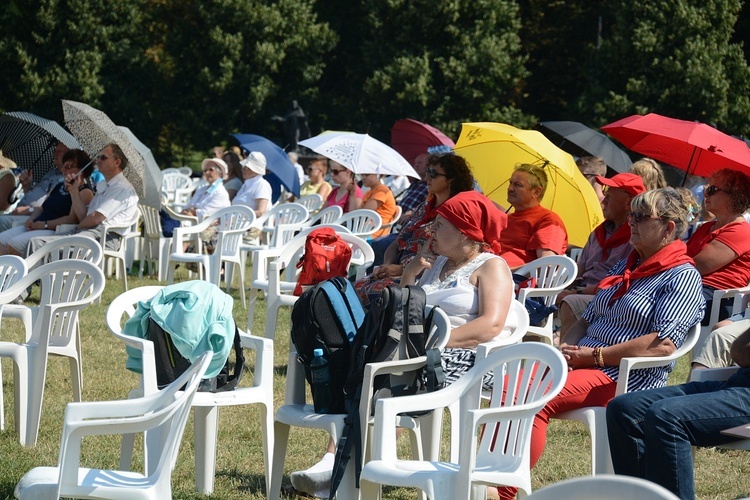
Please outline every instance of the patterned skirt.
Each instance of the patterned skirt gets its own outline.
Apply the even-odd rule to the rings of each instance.
[[[449,385],[456,381],[470,369],[474,365],[476,357],[476,351],[472,349],[462,348],[446,348],[443,352],[441,358],[441,363],[446,379],[445,384]],[[483,390],[490,391],[492,387],[494,377],[492,372],[484,374],[483,381]]]

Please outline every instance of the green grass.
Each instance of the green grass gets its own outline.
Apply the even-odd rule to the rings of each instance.
[[[8,359],[2,361],[2,368],[6,430],[0,433],[0,498],[13,498],[14,485],[31,467],[57,464],[64,405],[72,400],[68,361],[54,356],[49,362],[38,444],[32,448],[21,447],[14,429],[12,365]],[[263,460],[258,409],[252,406],[222,408],[220,415],[215,487],[212,498],[264,498]],[[89,307],[81,316],[83,355],[83,397],[85,401],[124,399],[137,384],[137,376],[125,370],[125,348],[109,332],[104,321],[107,305],[123,290],[120,282],[110,278],[100,304]],[[588,474],[590,470],[589,437],[581,423],[554,420],[550,425],[546,453],[532,473],[534,489],[564,479]],[[732,499],[750,496],[750,456],[747,452],[700,448],[696,455],[696,485],[698,499]],[[285,467],[284,484],[289,484],[288,473],[308,467],[321,456],[327,441],[324,431],[296,429],[291,431]],[[202,498],[194,490],[194,455],[192,417],[188,422],[173,479],[174,498]],[[289,345],[289,313],[282,310],[275,340],[275,407],[283,403],[285,374]],[[83,461],[86,466],[117,468],[120,442],[114,437],[88,439],[83,445]],[[21,340],[22,332],[18,320],[2,321],[2,340]],[[265,319],[265,301],[259,300],[252,332],[263,334]],[[402,499],[416,498],[415,490],[386,488],[383,498]],[[234,316],[240,328],[246,326],[246,312],[235,289],[232,294],[235,298]],[[669,381],[678,384],[687,378],[687,360],[682,359]],[[158,284],[154,279],[130,276],[129,287]],[[399,447],[405,455],[408,451],[407,440],[403,437]]]

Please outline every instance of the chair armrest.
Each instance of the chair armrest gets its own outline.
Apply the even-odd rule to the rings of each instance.
[[[627,392],[627,386],[631,370],[638,369],[651,368],[665,366],[671,363],[680,357],[683,353],[676,350],[672,355],[655,357],[631,357],[623,358],[620,363],[617,386],[615,395],[620,395]]]
[[[739,366],[733,366],[729,367],[692,370],[690,378],[690,382],[713,381],[723,381],[727,380],[739,370]]]
[[[254,349],[256,353],[253,382],[253,387],[258,387],[264,384],[273,384],[273,340],[244,333],[240,333],[243,349]]]
[[[170,207],[168,205],[162,204],[162,208],[166,211],[169,216],[174,219],[180,221],[183,227],[194,225],[198,223],[198,217],[190,215],[183,214],[176,212]]]

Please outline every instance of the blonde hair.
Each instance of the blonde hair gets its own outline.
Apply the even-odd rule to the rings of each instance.
[[[666,188],[667,185],[662,168],[656,161],[650,158],[642,158],[630,166],[630,172],[640,176],[647,190]]]
[[[691,211],[690,201],[674,188],[662,188],[644,192],[636,196],[631,202],[631,210],[636,213],[642,214],[646,214],[664,221],[672,221],[675,223],[674,240],[681,237],[689,225],[689,215]]]
[[[531,179],[530,186],[533,189],[538,187],[541,188],[541,193],[539,197],[540,199],[544,197],[548,182],[547,176],[543,168],[537,165],[529,164],[519,164],[514,167],[514,172],[524,172],[530,175]]]

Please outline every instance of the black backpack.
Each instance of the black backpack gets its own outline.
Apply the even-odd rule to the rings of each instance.
[[[425,347],[432,325],[433,310],[426,319],[424,313],[426,302],[425,292],[417,286],[389,286],[383,290],[378,298],[371,302],[369,310],[351,348],[352,356],[344,390],[347,416],[341,438],[338,443],[332,477],[330,496],[332,500],[354,449],[356,472],[355,476],[358,484],[362,464],[361,429],[368,422],[360,422],[359,411],[365,363],[379,362],[427,356],[427,365],[416,372],[409,372],[397,377],[389,375],[378,376],[373,383],[374,399],[436,391],[444,385],[440,353],[437,347],[426,351]]]
[[[150,317],[146,339],[153,341],[154,349],[157,383],[157,388],[162,389],[175,380],[190,366],[191,362],[183,356],[174,345],[169,334]],[[229,358],[220,372],[214,377],[201,380],[198,391],[203,392],[224,392],[233,390],[240,381],[245,363],[239,332],[235,324],[235,332],[233,344],[233,350],[235,354],[235,364],[233,372],[230,376]]]
[[[350,367],[352,354],[351,346],[365,317],[364,310],[350,282],[342,277],[334,277],[318,284],[304,292],[295,303],[292,312],[292,326],[291,337],[297,353],[298,359],[304,368],[307,381],[312,386],[312,380],[310,366],[315,349],[322,348],[329,368],[331,401],[330,413],[346,413],[344,398],[344,387]],[[317,398],[313,390],[313,401]]]

